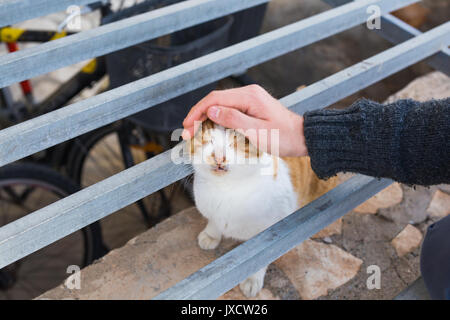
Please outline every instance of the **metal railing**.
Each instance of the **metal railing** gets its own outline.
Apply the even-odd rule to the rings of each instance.
[[[424,59],[432,66],[449,73],[448,46],[450,42],[450,22],[422,34],[387,13],[418,1],[416,0],[384,0],[326,1],[335,4],[349,3],[147,77],[0,131],[0,166],[7,164],[158,104],[184,93],[366,22],[368,5],[377,5],[384,16],[381,33],[394,43],[403,42],[398,45],[281,99],[283,104],[299,114],[309,110],[325,107],[394,73]],[[192,173],[192,168],[185,165],[175,165],[171,159],[169,150],[0,228],[0,268],[20,259]],[[390,184],[391,180],[374,178],[358,175],[236,248],[160,295],[156,298],[216,298],[248,276],[274,260]],[[102,55],[178,30],[263,3],[269,0],[190,0],[21,51],[0,57],[0,87],[8,85],[89,58]],[[24,0],[2,0],[0,4],[0,26],[33,17],[36,1]],[[49,10],[60,10],[64,5],[89,3],[93,1],[68,1],[42,0],[38,3]],[[14,11],[9,18],[4,13],[6,9]]]

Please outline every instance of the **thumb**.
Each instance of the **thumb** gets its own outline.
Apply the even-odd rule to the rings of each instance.
[[[209,118],[216,123],[226,128],[235,129],[241,129],[245,130],[252,129],[258,129],[262,127],[264,122],[260,119],[254,118],[247,115],[243,113],[236,109],[227,107],[217,106],[213,106],[208,109],[207,114],[208,118]]]
[[[257,145],[257,130],[267,128],[264,120],[252,117],[233,108],[218,106],[213,106],[208,109],[207,114],[208,118],[209,118],[216,123],[226,128],[234,129],[244,135],[255,145]]]

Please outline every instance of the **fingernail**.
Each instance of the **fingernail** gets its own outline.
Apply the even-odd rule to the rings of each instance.
[[[210,117],[211,117],[215,119],[216,119],[219,117],[220,109],[218,107],[212,106],[214,107],[210,107],[208,111]]]
[[[190,138],[190,133],[185,129],[183,129],[182,136],[183,139],[185,140],[189,140]]]

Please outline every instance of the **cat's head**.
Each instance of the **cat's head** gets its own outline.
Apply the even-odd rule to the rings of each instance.
[[[250,175],[259,174],[262,169],[268,166],[268,154],[260,151],[242,134],[234,130],[225,128],[216,124],[208,119],[202,123],[201,127],[190,141],[190,151],[192,164],[196,174],[200,175],[206,178],[211,177],[231,177],[242,178]]]

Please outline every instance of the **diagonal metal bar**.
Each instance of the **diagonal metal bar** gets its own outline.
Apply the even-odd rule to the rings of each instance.
[[[285,105],[289,105],[295,111],[299,113],[303,113],[310,110],[316,109],[317,103],[327,106],[360,90],[362,86],[366,87],[381,80],[387,76],[395,73],[434,54],[450,44],[450,22],[447,23],[383,52],[339,72],[311,86],[305,88],[286,97],[281,100]],[[440,40],[435,41],[431,40],[436,35]]]
[[[154,298],[158,300],[168,299],[172,300],[191,299],[216,299],[252,274],[264,267],[342,216],[392,183],[389,179],[377,179],[361,175],[358,175],[343,183],[316,200],[290,215],[244,243],[225,254]]]
[[[387,14],[381,17],[381,21],[382,29],[376,31],[389,41],[395,44],[405,41],[421,34],[421,32],[403,21],[390,14]],[[430,66],[435,69],[440,71],[450,76],[450,50],[448,47],[442,49],[442,50],[426,60],[425,62]]]
[[[191,168],[174,164],[168,151],[87,188],[77,193],[26,216],[19,220],[0,228],[0,268],[5,266],[63,237],[128,205],[145,196],[162,188],[175,181],[183,178],[192,172]],[[286,97],[281,100],[284,105],[301,114],[308,110],[322,108],[341,99],[342,95],[350,95],[345,90],[356,91],[371,85],[379,79],[390,75],[400,68],[404,68],[440,50],[444,44],[448,43],[450,35],[448,31],[450,22],[416,38],[399,45],[371,58],[369,63],[364,61]]]
[[[423,33],[410,25],[390,14],[386,14],[381,17],[381,29],[375,31],[393,44],[398,44],[421,34]],[[450,76],[450,49],[444,47],[442,51],[437,53],[425,61],[428,64],[433,68],[442,72]],[[352,0],[322,0],[334,7],[352,2]]]
[[[212,82],[322,39],[366,21],[366,9],[369,4],[378,3],[383,13],[416,1],[414,0],[361,0],[320,14],[221,50],[104,93],[25,122],[0,131],[0,166],[14,161],[130,115]],[[442,46],[440,33],[448,31],[447,25],[420,39],[430,45],[429,52],[434,52],[434,46]]]
[[[171,160],[171,151],[169,150],[152,158],[78,192],[0,228],[0,269],[19,259],[40,249],[126,206],[137,201],[150,194],[192,173],[192,167],[184,165],[175,166]]]
[[[46,15],[54,12],[66,10],[71,5],[79,5],[79,6],[95,2],[97,0],[0,0],[0,27],[2,27],[26,20],[36,17]]]
[[[188,0],[105,25],[56,40],[42,44],[38,46],[8,54],[0,57],[0,88],[27,79],[85,60],[109,53],[179,30],[260,4],[268,2],[270,0],[229,0],[225,1],[219,0]]]

